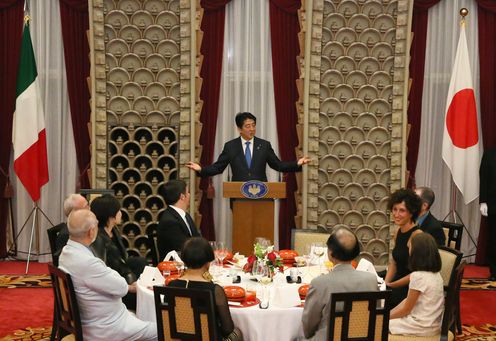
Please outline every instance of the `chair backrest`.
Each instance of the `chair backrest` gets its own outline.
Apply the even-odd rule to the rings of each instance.
[[[153,266],[157,266],[159,262],[159,258],[158,245],[156,232],[155,230],[152,232],[148,233],[148,245],[150,249],[150,253],[152,260]]]
[[[82,329],[77,300],[71,276],[62,270],[57,268],[51,264],[49,264],[49,270],[51,278],[56,306],[54,319],[57,319],[56,325],[58,329],[57,334],[59,340],[66,335],[72,334],[76,341],[83,341]]]
[[[463,254],[461,252],[451,248],[440,246],[439,251],[441,258],[442,263],[442,267],[440,272],[443,279],[443,283],[446,290],[451,284],[452,284],[455,278],[455,271],[459,264],[460,264],[461,260]]]
[[[462,238],[463,230],[463,225],[461,224],[443,221],[444,222],[441,222],[446,238],[446,246],[460,251]]]
[[[60,232],[66,225],[65,223],[61,223],[59,224],[47,229],[47,231],[52,257],[52,261],[55,266],[58,266],[58,261],[59,255],[57,251],[58,251],[56,247],[56,242],[58,235]]]
[[[154,293],[159,341],[168,340],[215,341],[217,340],[216,318],[212,291],[195,289],[159,286],[154,286]],[[164,300],[160,299],[163,294]]]
[[[445,299],[445,310],[443,315],[443,319],[441,327],[441,340],[448,340],[448,334],[450,331],[455,335],[456,323],[456,319],[457,309],[459,309],[458,303],[459,301],[460,289],[463,277],[465,262],[460,263],[462,264],[458,264],[454,271],[453,282],[447,289]]]
[[[297,251],[299,255],[303,255],[305,252],[305,246],[315,242],[321,242],[326,243],[331,233],[325,232],[320,232],[320,230],[312,229],[292,229],[291,242],[291,248],[296,251]]]
[[[329,319],[327,340],[365,340],[369,341],[388,340],[389,318],[390,308],[389,299],[392,291],[357,292],[335,293],[331,294],[330,303],[330,315]]]

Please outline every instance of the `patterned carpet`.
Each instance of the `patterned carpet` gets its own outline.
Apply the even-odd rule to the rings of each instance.
[[[47,288],[52,286],[49,275],[0,275],[0,288]],[[456,336],[458,341],[496,341],[496,325],[486,324],[477,326],[469,325],[463,325],[461,334]],[[28,327],[24,329],[16,330],[9,335],[0,338],[0,341],[15,341],[34,340],[49,341],[51,332],[51,325],[44,327]],[[492,282],[486,279],[476,278],[463,279],[461,290],[496,290],[496,282]]]
[[[461,290],[496,290],[496,282],[494,281],[489,281],[488,279],[474,278],[463,278],[462,283]]]
[[[34,340],[49,341],[51,332],[51,326],[49,327],[37,327],[39,328],[28,327],[24,329],[14,331],[14,333],[6,336],[0,339],[0,341],[15,341]]]
[[[51,281],[49,275],[0,275],[0,288],[47,288],[51,287]]]

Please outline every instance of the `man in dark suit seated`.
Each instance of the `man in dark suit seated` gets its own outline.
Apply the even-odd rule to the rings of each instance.
[[[157,229],[157,238],[158,250],[160,257],[159,261],[163,260],[167,253],[173,250],[180,251],[185,241],[192,236],[201,236],[192,218],[186,211],[189,205],[190,195],[187,184],[182,180],[170,180],[164,186],[161,194],[165,201],[168,207],[163,213],[160,219]]]
[[[415,189],[415,193],[421,198],[422,202],[421,210],[419,215],[417,219],[417,223],[422,231],[431,234],[434,238],[439,246],[445,246],[445,236],[443,228],[440,221],[439,221],[431,214],[430,209],[435,199],[435,195],[432,189],[428,187],[419,187]]]
[[[301,166],[308,163],[311,160],[307,157],[303,157],[296,161],[281,161],[277,156],[268,141],[255,137],[256,131],[256,117],[247,111],[236,114],[235,121],[241,136],[225,143],[224,147],[216,162],[208,166],[201,166],[197,163],[193,162],[188,162],[185,166],[197,172],[199,176],[204,177],[213,176],[222,173],[229,164],[232,172],[232,181],[245,181],[252,180],[267,181],[266,170],[267,163],[273,169],[280,172],[296,172],[301,171]]]
[[[89,207],[88,202],[85,197],[80,194],[70,194],[64,201],[63,206],[64,214],[67,218],[71,212],[76,210],[83,209],[88,209]],[[62,226],[60,231],[57,236],[56,241],[56,256],[60,255],[62,248],[66,245],[69,238],[69,232],[66,223],[61,223]]]

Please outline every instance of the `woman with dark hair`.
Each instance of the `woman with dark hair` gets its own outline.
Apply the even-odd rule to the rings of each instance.
[[[95,256],[103,260],[107,266],[115,270],[130,284],[134,283],[142,272],[147,263],[145,258],[141,257],[128,257],[121,235],[116,226],[121,223],[122,215],[120,203],[114,196],[107,194],[94,199],[90,204],[90,208],[97,218],[98,222],[98,234],[96,239],[90,246]],[[123,301],[129,309],[135,309],[136,305],[136,296],[133,292],[123,297]]]
[[[238,328],[235,328],[233,321],[231,317],[226,296],[222,287],[216,284],[212,283],[210,275],[208,271],[210,264],[214,259],[214,253],[212,248],[207,240],[201,237],[192,237],[185,242],[181,251],[181,258],[187,268],[181,278],[170,282],[168,286],[209,290],[212,291],[217,315],[219,340],[232,341],[243,340],[241,332]]]
[[[437,244],[433,237],[429,234],[425,233],[421,233],[413,236],[409,244],[410,254],[409,262],[411,270],[409,288],[407,297],[397,306],[391,310],[389,327],[392,334],[400,334],[420,336],[432,336],[440,333],[443,312],[444,310],[444,293],[443,280],[440,274],[441,266],[441,260]]]
[[[385,278],[386,285],[393,290],[390,301],[391,307],[395,307],[407,296],[410,271],[408,265],[409,254],[407,245],[412,236],[422,232],[416,224],[416,220],[421,208],[421,200],[412,189],[401,189],[391,194],[388,204],[388,208],[392,214],[394,222],[398,227],[393,238],[394,240],[394,246]]]

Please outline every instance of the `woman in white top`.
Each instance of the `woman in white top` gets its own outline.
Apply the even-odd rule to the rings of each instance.
[[[444,309],[444,295],[443,280],[439,272],[441,269],[441,260],[437,245],[434,239],[430,234],[425,233],[421,233],[412,237],[409,246],[410,257],[409,258],[409,263],[411,271],[408,295],[398,306],[391,310],[389,329],[392,334],[398,334],[422,336],[432,336],[440,333],[442,317]]]

